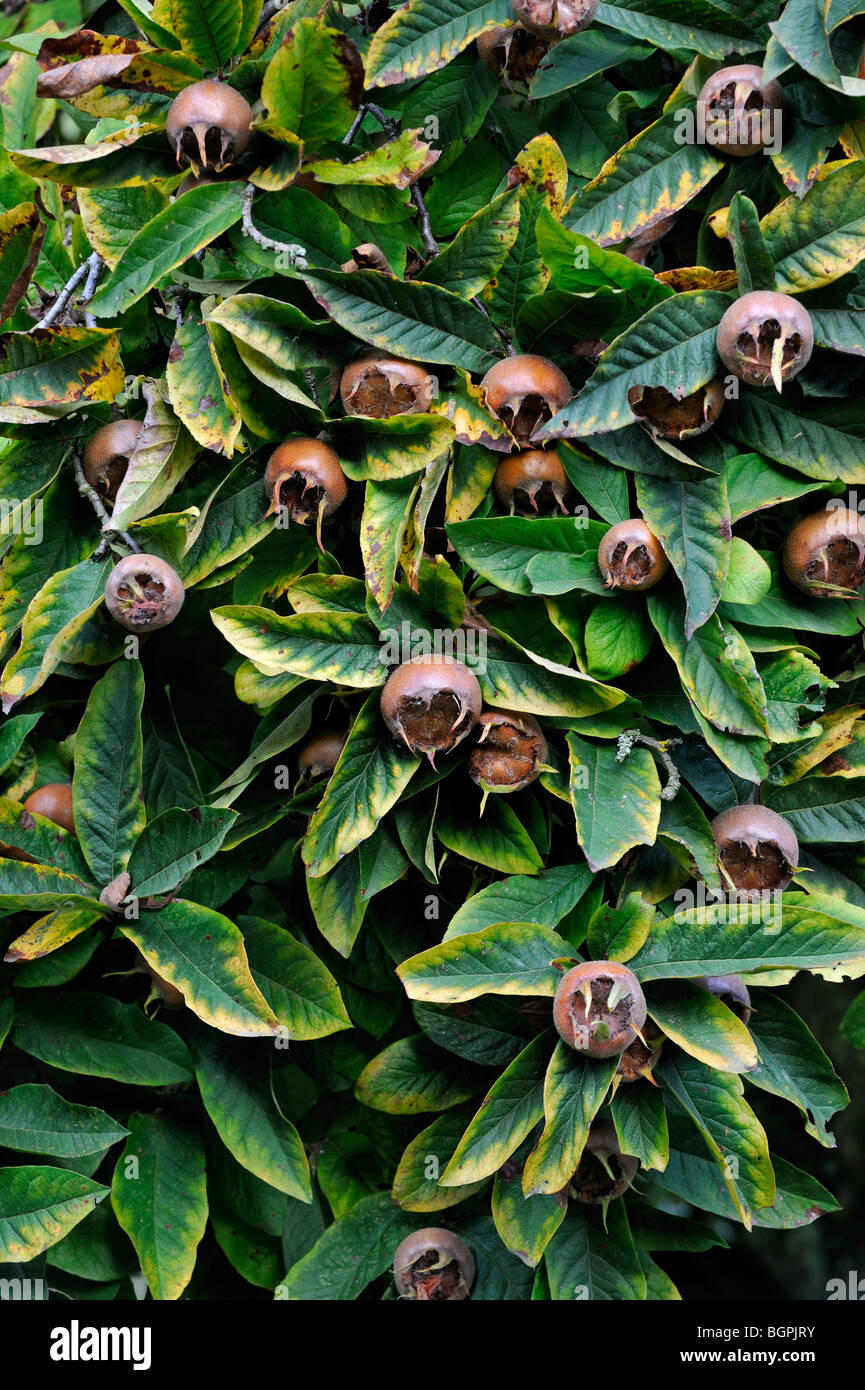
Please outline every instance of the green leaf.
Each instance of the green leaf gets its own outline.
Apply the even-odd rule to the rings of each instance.
[[[722,1180],[743,1224],[750,1231],[755,1210],[772,1205],[776,1196],[776,1186],[765,1131],[743,1096],[743,1082],[737,1075],[719,1072],[689,1057],[667,1055],[656,1065],[655,1074],[674,1095],[693,1122],[718,1166]]]
[[[850,1102],[847,1090],[835,1073],[830,1060],[799,1016],[772,990],[760,990],[751,998],[755,1009],[749,1023],[761,1056],[759,1065],[748,1073],[749,1082],[796,1105],[804,1116],[806,1132],[826,1147],[835,1147],[835,1138],[827,1129],[827,1122]]]
[[[205,1155],[199,1136],[187,1121],[158,1111],[150,1114],[133,1114],[130,1118],[130,1137],[114,1171],[110,1200],[120,1226],[130,1238],[138,1256],[152,1297],[161,1301],[178,1300],[192,1277],[198,1245],[206,1228],[208,1212],[205,1175]]]
[[[210,1026],[220,1031],[242,1037],[271,1036],[279,1032],[279,1026],[268,1004],[253,980],[240,931],[228,918],[213,910],[195,903],[175,900],[156,912],[142,912],[137,923],[123,923],[120,929],[139,949],[151,966],[181,992],[188,1007]]]
[[[563,953],[564,939],[549,928],[536,923],[514,923],[502,922],[475,932],[464,933],[412,957],[397,968],[397,972],[410,998],[441,1003],[463,1002],[484,994],[553,996],[559,979],[558,971],[550,963]]]
[[[70,408],[112,399],[123,387],[123,370],[119,358],[119,336],[115,330],[72,326],[42,330],[38,335],[10,332],[0,334],[0,420],[22,423],[48,422],[69,412]]]
[[[696,710],[720,730],[741,735],[767,736],[768,731],[766,694],[751,651],[735,627],[713,614],[695,633],[685,633],[683,607],[658,594],[651,594],[648,603],[649,615],[666,649],[676,664],[684,691]]]
[[[604,305],[616,325],[615,332],[620,331],[656,304],[671,297],[673,291],[655,278],[651,271],[620,252],[604,250],[589,237],[570,230],[544,209],[537,220],[537,241],[542,256],[551,273],[551,283],[554,290],[569,291],[582,296],[592,295],[595,301]],[[589,31],[571,38],[587,40],[601,36]],[[560,42],[549,52],[551,58],[563,50]],[[536,80],[546,74],[545,67],[539,70]]]
[[[418,486],[417,478],[410,476],[382,482],[368,481],[366,485],[364,508],[361,523],[360,541],[367,587],[382,613],[386,611],[393,597],[397,567],[401,559],[409,522],[409,511],[414,501]]]
[[[258,1076],[241,1044],[225,1042],[212,1033],[198,1035],[193,1044],[196,1076],[204,1106],[223,1142],[239,1163],[274,1188],[304,1202],[312,1201],[308,1161],[296,1128],[279,1113],[264,1079]]]
[[[39,689],[60,661],[65,644],[80,632],[102,601],[106,579],[112,567],[110,562],[95,564],[87,560],[50,576],[29,605],[24,621],[20,647],[6,665],[0,678],[3,712],[7,713],[22,699]]]
[[[0,323],[10,317],[26,292],[38,261],[44,235],[44,227],[35,204],[25,202],[0,215],[0,251],[2,255],[0,262]]]
[[[513,876],[493,884],[473,895],[457,909],[450,921],[444,939],[448,940],[507,921],[528,921],[553,929],[567,915],[586,892],[592,880],[592,875],[587,865],[577,864],[545,869],[535,876]]]
[[[669,1139],[667,1117],[663,1097],[658,1088],[634,1083],[620,1085],[610,1101],[611,1115],[622,1152],[637,1156],[643,1168],[653,1168],[661,1172],[666,1168],[669,1156]]]
[[[169,0],[171,27],[184,53],[201,64],[207,70],[221,69],[229,58],[233,56],[243,21],[243,0],[227,0],[216,7],[203,0]]]
[[[103,1152],[129,1132],[100,1109],[66,1101],[48,1085],[22,1084],[0,1094],[0,1143],[13,1150],[70,1158]]]
[[[552,1237],[564,1219],[567,1205],[560,1194],[524,1196],[519,1179],[520,1171],[516,1164],[508,1163],[496,1174],[493,1188],[492,1211],[497,1232],[505,1247],[533,1269],[537,1266]]]
[[[156,510],[170,495],[195,461],[196,455],[195,442],[180,422],[169,404],[167,385],[163,381],[144,382],[143,394],[147,402],[147,408],[133,457],[118,490],[112,514],[112,525],[122,528]]]
[[[766,596],[772,586],[772,575],[767,563],[755,549],[739,537],[733,537],[731,542],[729,571],[720,597],[726,602],[746,605],[758,603]]]
[[[333,28],[324,27],[319,20],[302,17],[296,20],[265,70],[261,88],[261,98],[273,121],[302,138],[307,149],[313,152],[329,140],[339,140],[351,124],[354,113],[351,91],[355,74],[351,68],[341,34]]]
[[[865,953],[865,911],[832,896],[784,892],[780,923],[774,905],[720,903],[693,908],[679,907],[672,917],[656,919],[649,939],[629,965],[641,982],[755,971],[786,967],[804,969],[836,965]]]
[[[319,303],[340,326],[374,346],[408,358],[460,367],[468,371],[485,372],[501,353],[501,347],[491,322],[481,311],[449,291],[419,282],[394,280],[375,271],[341,272],[322,270],[304,273],[304,280]]]
[[[851,483],[865,483],[865,463],[862,456],[861,421],[861,406],[858,400],[841,404],[836,402],[816,408],[805,406],[799,401],[793,407],[789,399],[754,389],[741,391],[737,409],[730,412],[725,427],[730,437],[748,449],[754,449],[810,478],[833,482],[839,479]]]
[[[212,621],[231,644],[268,676],[290,672],[300,677],[364,688],[383,685],[387,672],[381,660],[382,648],[378,634],[364,617],[331,613],[305,612],[282,616],[264,608],[248,606],[211,609]]]
[[[718,604],[730,567],[731,542],[730,535],[731,520],[724,476],[691,481],[665,481],[643,475],[637,479],[638,504],[650,531],[658,537],[681,581],[686,595],[685,635],[688,641],[709,618]]]
[[[381,819],[395,804],[417,770],[419,759],[399,750],[384,730],[380,720],[378,694],[373,694],[367,700],[357,717],[320,803],[310,821],[303,848],[303,857],[311,877],[319,877],[335,865],[339,859],[372,835]]]
[[[169,400],[175,413],[198,444],[231,458],[242,424],[241,414],[219,362],[208,324],[201,319],[198,306],[187,311],[177,328],[165,369]]]
[[[550,1055],[550,1035],[545,1033],[533,1040],[506,1069],[493,1085],[463,1135],[445,1172],[440,1180],[443,1187],[458,1187],[488,1177],[500,1169],[542,1118],[544,1111],[544,1079]]]
[[[731,243],[738,277],[738,289],[740,295],[758,291],[774,291],[776,283],[775,267],[772,255],[763,238],[757,210],[753,202],[741,192],[736,192],[730,204],[727,220],[727,236]]]
[[[819,488],[818,482],[807,482],[776,469],[757,453],[746,453],[733,456],[726,461],[725,470],[731,519],[734,522],[757,511],[785,501],[798,499]],[[734,537],[733,546],[741,543],[738,538]]]
[[[528,1156],[522,1178],[523,1191],[528,1198],[537,1193],[553,1194],[560,1191],[570,1180],[578,1164],[589,1133],[589,1129],[608,1092],[618,1064],[617,1058],[599,1061],[579,1054],[560,1039],[547,1069],[544,1087],[544,1129],[537,1144]]]
[[[258,917],[243,916],[239,918],[253,979],[278,1021],[281,1030],[292,1040],[305,1041],[327,1036],[351,1026],[336,980],[314,951],[290,935],[286,930]]]
[[[190,190],[143,226],[126,246],[114,270],[100,288],[88,307],[96,317],[111,317],[127,310],[175,268],[204,247],[241,218],[241,189],[236,183],[203,185]]]
[[[484,807],[483,814],[476,818],[476,805],[468,807],[468,820],[460,816],[446,807],[436,819],[435,835],[447,848],[474,863],[482,864],[503,873],[519,873],[530,874],[543,868],[543,860],[532,839],[510,806],[500,797],[493,796]]]
[[[140,720],[144,696],[144,679],[139,661],[123,660],[113,663],[104,677],[94,686],[76,736],[73,788],[76,834],[97,882],[105,886],[126,870],[132,849],[145,824],[142,790],[142,740]]]
[[[778,291],[795,294],[830,283],[851,270],[865,257],[865,173],[856,162],[850,162],[816,183],[803,198],[791,197],[776,205],[759,226],[775,265]]]
[[[293,1301],[346,1301],[356,1299],[370,1283],[381,1275],[391,1266],[396,1249],[402,1240],[417,1228],[417,1218],[395,1206],[388,1192],[369,1195],[356,1203],[347,1214],[327,1228],[310,1251],[292,1266],[282,1284],[281,1296]]]
[[[366,80],[369,87],[386,86],[411,80],[444,67],[474,39],[495,26],[512,22],[513,15],[507,0],[410,0],[375,32],[366,62]]]
[[[48,990],[33,992],[15,1011],[14,1041],[21,1050],[60,1070],[83,1075],[97,1076],[140,1086],[169,1086],[191,1080],[191,1067],[185,1046],[172,1029],[161,1023],[147,1018],[133,1004],[123,1004],[109,996],[92,993],[64,994],[62,1010],[58,1011],[56,993]]]
[[[603,593],[603,582],[597,567],[597,546],[605,530],[599,523],[581,524],[582,518],[545,518],[490,517],[465,520],[447,526],[448,536],[460,557],[485,578],[507,592],[528,595],[532,594],[534,588],[526,570],[535,558],[576,557],[580,564],[580,571],[591,577],[594,592]],[[536,568],[538,576],[544,570]]]
[[[455,162],[478,133],[488,112],[499,92],[499,82],[479,59],[475,51],[468,50],[411,89],[402,109],[401,121],[403,129],[421,128],[432,145],[442,151],[436,166],[437,173]],[[436,131],[434,135],[427,135],[426,131]]]
[[[447,248],[427,264],[423,270],[424,283],[438,285],[467,301],[480,294],[496,274],[516,239],[520,224],[520,196],[517,190],[506,190],[470,219],[461,229]]]
[[[24,1165],[0,1169],[0,1263],[21,1263],[30,1261],[58,1242],[104,1198],[109,1189],[83,1176],[50,1166]]]
[[[552,1301],[592,1300],[598,1301],[644,1300],[647,1292],[646,1278],[629,1227],[624,1202],[615,1202],[604,1214],[606,1221],[602,1221],[601,1214],[577,1203],[571,1206],[565,1219],[552,1239],[544,1254]]]
[[[853,1001],[842,1019],[840,1026],[841,1035],[854,1046],[859,1047],[865,1046],[865,994],[860,994]]]
[[[358,1078],[355,1089],[356,1098],[363,1104],[391,1115],[411,1115],[424,1112],[446,1110],[462,1103],[480,1089],[482,1074],[478,1068],[458,1060],[448,1053],[432,1044],[421,1033],[396,1041],[368,1063]]]
[[[412,1212],[433,1212],[448,1208],[470,1196],[483,1185],[484,1180],[458,1187],[440,1187],[438,1179],[452,1157],[465,1125],[464,1115],[452,1111],[440,1116],[412,1140],[403,1153],[396,1170],[391,1194],[394,1202],[404,1210]]]
[[[176,808],[166,811],[148,824],[135,845],[127,866],[131,877],[130,895],[141,897],[161,895],[176,889],[193,870],[216,854],[237,816],[237,812],[205,806],[188,811]]]
[[[81,188],[76,195],[84,229],[89,243],[103,258],[112,270],[134,234],[167,206],[167,196],[159,187],[150,185],[114,188]]]
[[[647,749],[637,748],[622,762],[617,761],[615,748],[589,743],[570,731],[567,736],[570,759],[570,796],[574,812],[579,842],[589,865],[595,872],[618,863],[627,850],[641,844],[654,844],[660,815],[660,783],[652,755]]]
[[[564,221],[566,226],[604,245],[621,242],[684,207],[724,166],[708,145],[682,144],[680,137],[680,125],[672,111],[642,131],[607,161],[598,175],[575,195],[566,211]]]
[[[596,604],[585,623],[584,636],[587,665],[591,674],[602,680],[616,679],[635,667],[646,657],[653,641],[653,632],[643,604],[628,596],[618,596]]]
[[[656,981],[648,1001],[649,1015],[669,1038],[691,1056],[711,1067],[727,1072],[750,1072],[757,1066],[758,1058],[757,1048],[745,1024],[719,999],[687,981]]]
[[[626,961],[638,952],[647,938],[655,913],[654,905],[644,901],[639,892],[631,892],[618,907],[602,904],[593,914],[588,923],[586,942],[591,959]]]

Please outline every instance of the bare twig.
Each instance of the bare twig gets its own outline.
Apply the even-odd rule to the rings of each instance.
[[[93,555],[93,560],[102,560],[108,552],[113,537],[118,537],[132,552],[141,553],[141,547],[128,532],[119,530],[111,526],[111,518],[97,492],[87,481],[84,475],[80,460],[76,454],[73,458],[74,473],[79,493],[89,501],[102,525],[103,537]]]
[[[681,785],[681,776],[668,751],[672,747],[679,746],[683,740],[679,738],[672,738],[660,741],[644,734],[639,729],[630,729],[622,732],[618,737],[617,762],[623,762],[632,751],[636,744],[647,746],[658,754],[665,768],[668,779],[660,794],[663,800],[672,800],[677,794]]]
[[[93,252],[73,273],[57,296],[47,313],[35,324],[35,329],[47,329],[67,307],[79,285],[86,280],[84,291],[78,298],[78,303],[82,306],[89,302],[93,296],[103,263],[102,258],[97,252]],[[86,314],[85,319],[87,326],[95,326],[95,320],[92,315]]]
[[[343,138],[342,143],[348,145],[352,143],[364,120],[366,113],[366,107],[361,105],[355,118],[348,132]]]
[[[436,256],[440,248],[432,233],[429,214],[419,187],[416,183],[411,185],[410,197],[419,215],[420,233],[425,250],[430,257]]]
[[[98,252],[93,252],[87,263],[89,267],[87,279],[83,293],[79,298],[79,304],[83,307],[87,305],[93,297],[104,262]],[[96,327],[96,317],[85,308],[85,325],[89,327]]]
[[[307,267],[306,248],[297,244],[287,243],[270,238],[255,227],[252,218],[252,205],[255,194],[255,185],[248,183],[242,196],[242,229],[244,234],[248,236],[264,249],[274,251],[287,257],[290,265],[302,269]]]
[[[351,144],[367,112],[372,115],[382,128],[389,139],[395,139],[399,133],[398,124],[385,115],[381,107],[368,102],[361,105],[357,115],[349,131],[343,140],[343,144]],[[417,184],[412,184],[410,192],[411,199],[419,217],[419,228],[424,248],[430,257],[437,255],[440,248],[432,233],[429,215],[420,189]]]

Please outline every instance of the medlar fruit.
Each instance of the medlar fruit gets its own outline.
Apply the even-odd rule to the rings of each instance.
[[[437,380],[420,363],[395,357],[385,352],[374,350],[362,354],[344,369],[340,383],[340,393],[344,409],[348,415],[358,415],[381,419],[403,414],[424,413],[429,410],[437,390]]]
[[[680,400],[664,387],[650,387],[634,386],[629,389],[627,395],[628,402],[635,417],[653,437],[676,441],[681,441],[703,434],[715,424],[724,406],[724,387],[721,377],[716,377]]]
[[[182,90],[171,104],[167,114],[166,134],[175,151],[178,164],[185,162],[198,174],[201,169],[219,172],[244,152],[250,141],[253,112],[245,98],[235,89],[220,81],[208,79],[197,82]]]
[[[721,69],[708,79],[701,90],[697,102],[698,121],[703,129],[707,130],[711,147],[726,155],[743,157],[760,152],[766,145],[774,142],[774,124],[783,117],[784,92],[776,81],[763,82],[762,69],[756,65],[742,64]],[[768,123],[763,120],[764,113],[769,113]]]
[[[613,1122],[605,1119],[595,1120],[592,1124],[580,1161],[570,1183],[570,1194],[581,1202],[588,1204],[606,1203],[621,1196],[631,1185],[640,1165],[636,1156],[622,1154]]]
[[[517,508],[521,511],[548,511],[557,507],[567,514],[566,497],[573,496],[573,488],[555,449],[530,449],[508,456],[497,466],[493,481],[494,492],[500,503],[508,508],[512,515]]]
[[[496,76],[504,77],[508,85],[527,86],[535,75],[542,60],[550,48],[550,43],[517,23],[513,25],[493,28],[480,35],[476,41],[478,54],[485,67]]]
[[[134,453],[141,430],[141,422],[132,420],[120,420],[101,426],[87,443],[82,458],[82,470],[87,481],[103,500],[113,503],[128,468],[130,457]]]
[[[453,750],[477,724],[481,710],[482,696],[477,678],[469,668],[455,659],[427,654],[413,658],[399,666],[387,679],[381,694],[381,712],[387,726],[394,736],[402,740],[412,754],[427,754],[432,764],[437,752],[447,753]]]
[[[632,518],[615,524],[604,535],[598,548],[598,563],[606,587],[631,592],[647,590],[655,586],[668,570],[668,560],[659,542],[641,518]]]
[[[724,314],[717,330],[716,345],[719,356],[732,373],[748,384],[765,388],[772,381],[780,393],[783,383],[790,381],[807,365],[812,353],[814,342],[813,326],[807,310],[791,296],[772,291],[753,291],[739,298]]]
[[[400,1297],[419,1301],[461,1301],[469,1296],[476,1272],[475,1259],[465,1243],[452,1233],[442,1228],[424,1228],[403,1239],[395,1252],[393,1270],[396,1288]]]
[[[306,524],[314,520],[320,547],[320,523],[334,513],[347,496],[348,484],[337,455],[332,448],[315,438],[300,438],[281,444],[269,458],[264,477],[265,486],[271,501],[265,516],[285,509],[291,521]]]
[[[723,878],[747,898],[758,899],[764,892],[785,889],[789,884],[797,867],[799,852],[797,837],[787,821],[767,807],[756,805],[738,805],[721,812],[710,824],[718,850],[718,858]]]
[[[73,789],[70,783],[46,784],[31,793],[24,802],[25,810],[44,817],[63,829],[74,834],[75,830],[73,810]]]
[[[650,1077],[652,1072],[660,1057],[665,1035],[648,1016],[641,1030],[642,1038],[638,1037],[622,1052],[617,1070],[617,1075],[623,1083],[632,1083],[643,1077]]]
[[[646,1020],[646,1001],[641,987],[635,975],[622,963],[614,961],[591,961],[573,967],[562,976],[555,993],[553,1008],[553,1020],[560,1037],[575,1050],[592,1057],[603,1058],[618,1056],[633,1043]]]
[[[326,730],[321,733],[314,735],[305,742],[298,755],[298,770],[303,781],[311,781],[331,773],[337,764],[347,738],[347,733],[333,730]]]
[[[798,521],[788,534],[782,552],[782,563],[786,575],[797,588],[812,598],[825,598],[845,596],[838,591],[855,592],[865,583],[865,521],[857,512],[844,508],[824,508]]]
[[[737,975],[699,977],[693,980],[694,984],[718,998],[746,1025],[749,1020],[752,1012],[748,990],[742,979]]]
[[[552,43],[577,33],[589,26],[597,13],[599,0],[511,0],[511,7],[516,19],[529,31]]]
[[[509,356],[494,364],[481,380],[487,406],[507,427],[519,445],[524,446],[529,444],[535,431],[566,406],[571,397],[571,387],[563,372],[548,359],[532,354]]]
[[[160,629],[174,621],[183,605],[185,594],[183,583],[173,567],[158,556],[140,553],[127,555],[117,563],[109,576],[106,586],[105,603],[112,617],[122,626],[132,632],[145,632]]]
[[[470,754],[467,765],[469,774],[474,782],[488,792],[509,793],[519,791],[537,779],[547,757],[547,742],[535,718],[531,715],[500,710],[488,710],[481,714],[478,742]]]

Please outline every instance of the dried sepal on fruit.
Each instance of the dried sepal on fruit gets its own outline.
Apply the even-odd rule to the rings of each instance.
[[[85,446],[82,458],[82,469],[85,479],[104,501],[113,503],[127,471],[130,459],[136,448],[141,430],[141,422],[132,420],[118,420],[105,425],[98,429]]]
[[[723,68],[710,77],[702,88],[697,100],[697,115],[701,130],[705,130],[710,147],[730,156],[743,157],[759,152],[769,145],[776,145],[785,102],[783,90],[777,81],[764,82],[762,68],[751,64],[741,64]]]
[[[719,999],[746,1025],[749,1021],[752,1011],[749,992],[743,980],[737,975],[701,977],[694,979],[693,983]]]
[[[138,633],[161,629],[175,620],[183,604],[185,595],[183,583],[173,567],[158,556],[142,553],[127,555],[117,563],[108,578],[105,595],[105,603],[112,617],[127,630]]]
[[[397,1292],[401,1298],[418,1301],[460,1301],[469,1297],[477,1269],[472,1253],[461,1239],[445,1228],[423,1228],[404,1239],[397,1248],[394,1258],[393,1274]]]
[[[240,92],[223,82],[207,79],[184,88],[173,101],[167,113],[166,134],[175,149],[177,164],[189,164],[197,175],[203,170],[219,172],[244,152],[250,142],[253,113],[249,104]]]
[[[264,516],[283,513],[292,521],[303,525],[315,523],[318,545],[322,550],[321,523],[333,514],[347,497],[348,483],[335,451],[320,440],[308,436],[280,444],[269,458],[263,479],[270,503]]]
[[[834,507],[830,505],[798,521],[787,535],[782,552],[783,568],[788,578],[800,591],[814,598],[842,597],[858,591],[865,582],[865,520],[856,512],[844,507]]]
[[[352,248],[352,257],[341,265],[341,269],[346,272],[351,273],[361,270],[373,270],[392,277],[394,273],[384,252],[380,247],[373,243],[362,243]]]
[[[71,783],[46,784],[32,792],[23,803],[25,811],[42,816],[68,832],[75,834],[73,806],[73,789]]]
[[[661,580],[668,568],[668,560],[660,543],[641,518],[631,518],[613,525],[604,535],[598,548],[598,564],[606,587],[631,592],[643,591],[652,588]]]
[[[399,358],[385,352],[373,350],[362,354],[344,369],[340,383],[340,394],[346,414],[382,419],[402,414],[426,413],[434,401],[437,391],[437,378],[431,374],[418,362]]]
[[[507,457],[498,464],[493,481],[493,488],[499,502],[511,511],[534,512],[552,511],[557,508],[567,515],[567,500],[573,497],[574,491],[555,448],[545,449],[527,449]]]
[[[424,654],[405,662],[390,674],[382,690],[381,701],[382,716],[391,733],[414,754],[426,754],[433,765],[435,754],[451,752],[475,727],[480,716],[482,697],[477,677],[466,665],[452,658]]]
[[[553,1020],[560,1037],[575,1050],[592,1057],[603,1058],[618,1056],[637,1039],[647,1017],[646,1001],[640,984],[633,972],[619,961],[590,961],[573,967],[564,974],[557,987],[553,1007]]]
[[[613,1123],[605,1119],[596,1119],[592,1125],[578,1165],[569,1185],[569,1194],[580,1202],[594,1205],[605,1204],[622,1196],[631,1185],[640,1165],[637,1157],[622,1153]]]
[[[723,879],[728,886],[747,898],[756,899],[768,892],[783,890],[788,886],[798,865],[799,849],[797,837],[787,821],[769,808],[758,805],[738,805],[721,812],[710,824],[718,850],[718,859]]]
[[[550,50],[550,42],[517,23],[513,25],[493,28],[480,35],[476,41],[478,54],[485,67],[496,76],[502,77],[509,87],[526,88],[534,77],[542,60]]]
[[[511,0],[511,7],[517,21],[531,32],[553,43],[577,33],[586,28],[592,23],[598,10],[599,0]]]
[[[763,388],[773,383],[778,391],[802,371],[810,360],[814,343],[813,325],[808,311],[793,297],[773,291],[753,291],[736,300],[724,314],[717,330],[716,343],[719,356],[730,371],[748,384]]]
[[[677,442],[701,435],[715,424],[724,406],[724,386],[722,378],[716,376],[695,391],[679,399],[665,388],[657,386],[651,387],[633,386],[628,390],[627,398],[633,414],[639,422],[654,437]]]
[[[655,1084],[652,1077],[653,1070],[660,1058],[665,1035],[648,1016],[641,1028],[641,1035],[625,1048],[621,1054],[614,1084],[621,1083],[628,1084],[643,1078]]]
[[[536,780],[545,765],[548,751],[547,741],[535,718],[529,714],[500,710],[487,710],[480,715],[478,740],[468,759],[467,769],[473,781],[487,792],[510,793],[521,790]]]
[[[520,446],[529,445],[535,432],[566,406],[571,397],[571,387],[563,372],[548,359],[532,354],[509,356],[494,364],[482,379],[481,384],[487,407],[504,423]]]

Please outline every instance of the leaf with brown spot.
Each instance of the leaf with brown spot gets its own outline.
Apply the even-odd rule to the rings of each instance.
[[[23,203],[0,216],[0,306],[0,322],[9,318],[26,292],[38,261],[44,237],[44,226],[35,203]]]

